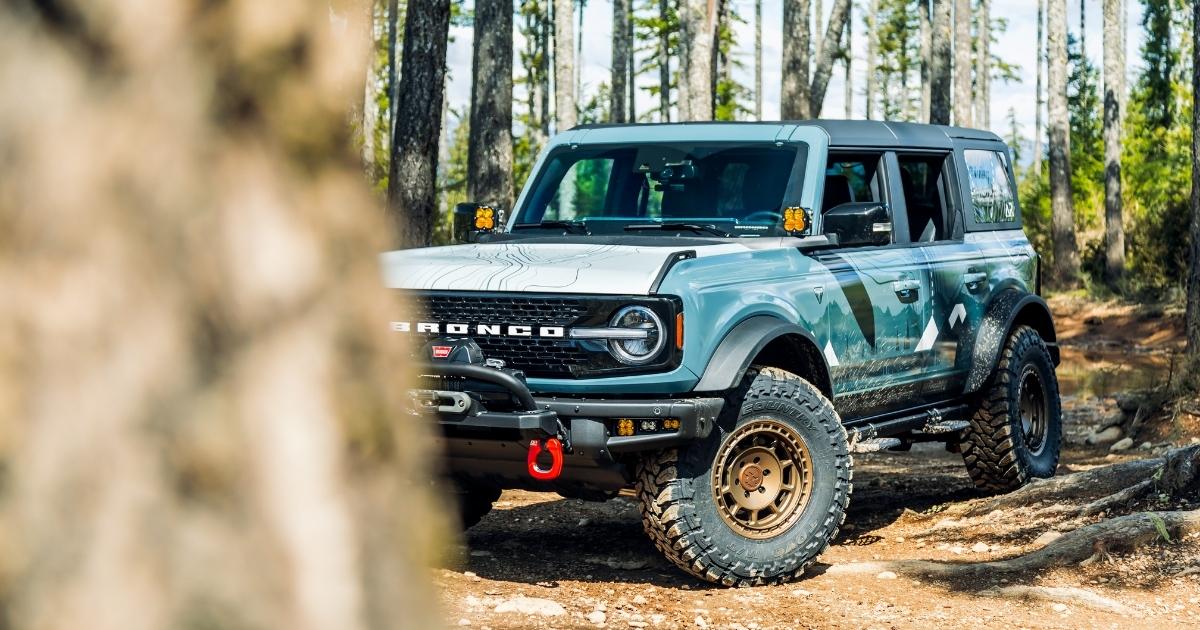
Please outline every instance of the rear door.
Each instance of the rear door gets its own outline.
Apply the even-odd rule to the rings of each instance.
[[[930,287],[925,318],[915,352],[922,362],[923,380],[922,398],[927,402],[939,402],[956,397],[962,390],[970,365],[969,348],[982,313],[987,286],[987,271],[978,248],[964,238],[964,201],[958,175],[962,171],[951,151],[926,152],[902,151],[896,154],[913,249]]]

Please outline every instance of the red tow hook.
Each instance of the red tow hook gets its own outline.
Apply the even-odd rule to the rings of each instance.
[[[538,439],[531,440],[527,456],[527,465],[530,476],[536,480],[543,481],[550,481],[559,477],[561,473],[563,464],[563,448],[562,443],[557,437],[552,437],[545,440],[545,446]],[[543,448],[551,455],[551,464],[549,469],[543,469],[538,464],[537,459]]]

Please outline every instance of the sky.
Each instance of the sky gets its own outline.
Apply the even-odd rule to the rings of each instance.
[[[1008,111],[1013,108],[1022,136],[1031,137],[1035,124],[1035,53],[1037,37],[1037,0],[992,0],[992,15],[1008,19],[1007,31],[998,35],[993,54],[1019,67],[1020,82],[1004,84],[992,82],[991,131],[1008,136]],[[584,100],[610,77],[612,3],[606,0],[588,0],[583,19],[582,87]],[[782,0],[763,0],[763,47],[764,119],[773,120],[779,117]],[[448,88],[451,108],[462,110],[469,103],[472,38],[471,27],[453,27],[447,58],[451,76]],[[854,3],[852,46],[853,117],[862,118],[864,114],[864,72],[867,41],[861,8],[866,2],[859,0]],[[753,88],[754,0],[732,0],[734,8],[746,22],[736,26],[735,53],[746,67],[734,77],[747,86]],[[1098,67],[1102,67],[1102,0],[1085,0],[1087,54]],[[1131,77],[1136,72],[1142,36],[1140,25],[1140,2],[1128,1],[1127,61]],[[843,69],[836,64],[822,112],[824,118],[841,118],[845,117]],[[1068,29],[1078,37],[1080,27],[1080,3],[1076,0],[1068,0]],[[639,113],[653,107],[652,96],[639,89],[637,107]],[[520,33],[514,33],[515,51],[524,46]],[[834,0],[825,0],[825,23]],[[652,83],[656,78],[645,76],[640,78],[639,85]]]

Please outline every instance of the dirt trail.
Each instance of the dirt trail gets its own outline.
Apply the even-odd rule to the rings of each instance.
[[[914,574],[858,569],[869,563],[888,560],[985,561],[1012,557],[1042,547],[1049,537],[1104,517],[1064,522],[1033,509],[1002,510],[974,518],[946,517],[945,511],[977,497],[959,457],[935,445],[916,445],[911,452],[856,455],[855,488],[845,528],[804,580],[789,585],[743,589],[715,588],[685,575],[663,560],[642,532],[635,501],[625,495],[603,504],[563,499],[553,494],[507,491],[491,514],[466,534],[464,548],[432,576],[443,595],[443,613],[449,625],[498,628],[554,627],[765,628],[822,627],[875,628],[927,628],[947,624],[981,627],[1200,627],[1200,536],[1152,544],[1138,551],[1089,564],[1018,575],[991,575],[946,581]],[[1173,313],[1139,308],[1055,300],[1066,368],[1068,360],[1103,367],[1107,361],[1120,384],[1137,374],[1152,382],[1163,378],[1170,365],[1169,351],[1179,346],[1178,319]],[[1064,415],[1067,442],[1060,474],[1151,456],[1167,448],[1168,442],[1112,455],[1108,445],[1086,445],[1083,438],[1117,409],[1109,395],[1120,389],[1096,392],[1091,381],[1073,382],[1068,378]],[[1189,443],[1195,433],[1175,430],[1170,443]],[[1179,505],[1152,505],[1147,509],[1174,509]],[[1134,364],[1131,355],[1147,359]]]

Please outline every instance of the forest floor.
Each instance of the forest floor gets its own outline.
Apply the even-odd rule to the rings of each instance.
[[[1193,528],[1168,540],[1157,534],[1132,551],[1110,554],[1100,547],[1093,556],[1025,570],[985,564],[972,571],[958,571],[968,564],[1011,559],[1054,544],[1051,540],[1113,517],[1152,510],[1196,510],[1196,500],[1137,499],[1085,517],[1073,510],[1088,498],[1075,495],[1033,497],[1028,503],[998,503],[975,492],[960,458],[937,445],[918,444],[910,451],[855,456],[854,491],[846,523],[835,541],[802,580],[788,585],[742,589],[717,588],[688,576],[667,563],[643,534],[634,498],[622,495],[606,503],[589,503],[545,493],[506,491],[492,512],[466,534],[463,546],[433,574],[448,625],[494,628],[558,627],[767,629],[804,627],[927,628],[942,624],[1013,628],[1147,627],[1200,627],[1200,532]],[[1174,379],[1175,353],[1182,345],[1182,314],[1177,309],[1060,297],[1052,300],[1064,355],[1059,371],[1063,392],[1065,443],[1058,477],[1161,455],[1170,448],[1200,442],[1200,403],[1175,403],[1143,426],[1133,447],[1112,453],[1110,442],[1090,444],[1088,438],[1118,413],[1119,394]],[[953,573],[929,570],[949,566]]]

